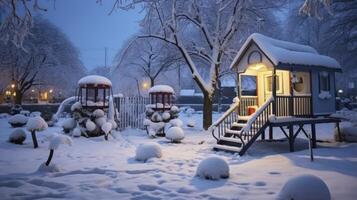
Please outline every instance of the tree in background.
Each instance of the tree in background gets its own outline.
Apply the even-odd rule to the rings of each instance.
[[[9,85],[13,81],[15,82],[18,90],[16,96],[16,103],[21,103],[23,94],[32,86],[37,85],[50,85],[61,91],[63,95],[68,95],[73,94],[75,89],[77,80],[84,74],[85,70],[79,58],[79,54],[72,44],[62,32],[56,27],[48,22],[48,21],[38,17],[34,19],[34,25],[31,30],[32,34],[27,37],[23,44],[24,49],[18,47],[12,43],[0,43],[0,69],[2,73],[0,81],[2,84]]]

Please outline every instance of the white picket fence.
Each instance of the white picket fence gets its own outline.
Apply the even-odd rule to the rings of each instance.
[[[148,97],[134,96],[132,97],[115,97],[114,100],[115,105],[116,103],[116,107],[118,110],[118,118],[119,122],[118,125],[120,129],[129,128],[127,127],[134,128],[138,128],[142,129],[144,128],[143,123],[143,121],[145,117],[145,106],[150,103],[150,99]]]

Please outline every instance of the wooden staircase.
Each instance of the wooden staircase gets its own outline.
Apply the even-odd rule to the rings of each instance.
[[[242,156],[255,141],[265,130],[269,124],[269,115],[271,115],[273,98],[269,98],[252,116],[239,116],[238,109],[239,111],[239,101],[235,102],[211,127],[213,137],[217,140],[217,144],[215,145],[213,149],[218,151],[220,150],[234,153],[238,153]]]

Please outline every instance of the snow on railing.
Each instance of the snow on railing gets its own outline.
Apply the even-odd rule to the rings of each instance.
[[[259,108],[249,119],[246,124],[246,125],[242,130],[242,132],[247,132],[251,129],[252,125],[260,115],[270,104],[271,103],[274,101],[274,97],[272,96],[260,107]]]
[[[218,126],[218,125],[234,111],[236,110],[239,105],[240,101],[239,98],[236,97],[235,99],[236,99],[234,103],[230,105],[230,108],[217,120],[210,126],[209,130],[211,130]]]

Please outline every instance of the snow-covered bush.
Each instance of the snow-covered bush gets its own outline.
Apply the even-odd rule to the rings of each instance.
[[[15,129],[9,136],[9,140],[7,140],[11,143],[18,144],[23,144],[23,143],[26,139],[26,134],[24,130],[22,129]]]
[[[21,114],[17,114],[12,116],[11,116],[8,121],[9,124],[13,127],[20,127],[24,126],[27,122],[28,121],[28,117],[24,116],[26,115]]]
[[[153,158],[160,158],[162,157],[162,153],[160,145],[156,143],[145,143],[147,144],[142,144],[138,146],[136,150],[136,154],[135,159],[139,161],[144,161],[145,163],[148,159]]]
[[[164,112],[162,115],[163,122],[164,121],[166,122],[170,120],[171,116],[169,112]]]
[[[82,106],[80,102],[75,102],[71,107],[71,111],[74,111],[82,109]]]
[[[157,136],[161,136],[161,132],[162,133],[165,126],[165,123],[163,122],[150,122],[149,126],[147,128],[148,135],[153,137]]]
[[[154,112],[152,116],[151,117],[151,121],[154,122],[161,122],[162,121],[162,117],[159,112]]]
[[[177,127],[171,127],[171,129],[170,127],[166,133],[165,137],[172,142],[176,142],[178,143],[183,139],[184,139],[185,134],[184,133],[182,129],[183,128]]]
[[[35,111],[30,113],[30,117],[34,117],[41,116],[42,113],[38,111]]]
[[[66,133],[68,133],[74,129],[77,125],[77,121],[76,123],[75,119],[71,118],[68,118],[64,120],[62,124],[63,131]]]
[[[32,138],[34,144],[34,148],[37,148],[38,146],[38,144],[36,136],[36,131],[42,131],[48,128],[48,126],[44,119],[39,116],[35,117],[31,117],[27,122],[26,126],[27,130],[31,132]]]
[[[324,181],[320,179],[320,178],[313,175],[299,175],[301,176],[294,177],[288,180],[283,187],[280,192],[277,198],[277,199],[282,200],[290,199],[297,200],[330,200],[331,196],[328,188]]]
[[[342,122],[340,125],[340,136],[338,133],[337,127],[335,130],[335,135],[334,133],[335,139],[336,141],[340,141],[351,142],[357,142],[357,123],[348,122]],[[341,136],[341,138],[338,137]]]
[[[88,119],[85,124],[85,128],[89,131],[90,131],[90,132],[95,130],[96,128],[96,124],[92,121],[89,119]]]
[[[21,112],[20,110],[20,114],[27,116],[27,117],[30,116],[30,111],[26,110],[22,110]]]
[[[106,117],[98,117],[100,118],[96,118],[95,120],[96,126],[97,124],[100,128],[104,123],[106,123],[107,120]]]
[[[218,157],[210,157],[201,161],[198,166],[196,174],[200,177],[205,179],[216,180],[220,179],[221,178],[228,178],[229,176],[229,166],[227,162],[223,159]]]

